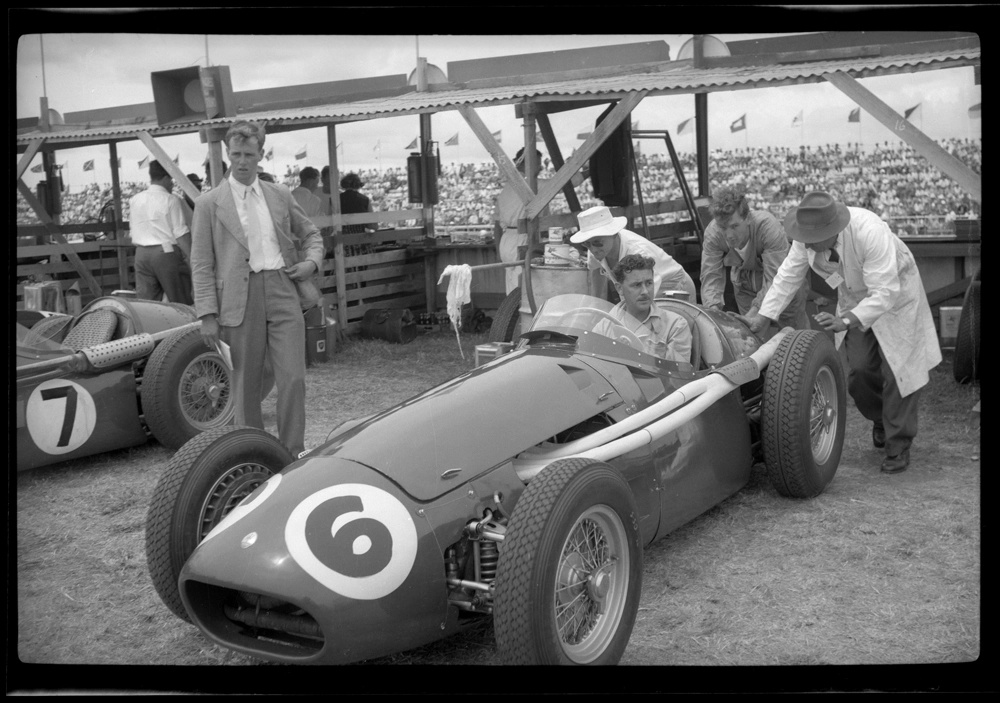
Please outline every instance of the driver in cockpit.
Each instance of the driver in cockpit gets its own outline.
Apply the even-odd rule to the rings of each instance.
[[[643,344],[642,351],[673,362],[689,363],[692,349],[692,334],[686,320],[679,314],[660,308],[654,304],[654,259],[638,254],[631,254],[622,258],[612,271],[615,286],[621,300],[610,313]],[[593,332],[615,339],[624,338],[634,345],[627,335],[617,333],[610,321],[602,321]]]

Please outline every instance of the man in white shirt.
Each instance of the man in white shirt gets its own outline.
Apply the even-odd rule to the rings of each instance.
[[[191,255],[191,235],[185,220],[181,199],[172,193],[173,179],[156,160],[149,164],[150,188],[131,197],[129,222],[132,242],[136,247],[135,268],[137,294],[140,299],[160,300],[165,293],[169,301],[191,305],[193,301],[191,289],[190,269],[185,262]]]
[[[293,196],[309,217],[312,217],[321,214],[321,200],[314,193],[320,181],[320,174],[318,170],[312,167],[307,167],[302,169],[299,175],[300,181],[300,185],[291,191]]]
[[[304,450],[305,408],[305,324],[300,296],[305,297],[310,279],[321,268],[324,250],[321,235],[285,186],[260,180],[256,169],[264,154],[265,130],[255,122],[236,122],[224,137],[232,166],[230,176],[196,201],[193,223],[192,261],[196,312],[202,323],[201,335],[211,349],[221,338],[230,344],[233,363],[233,392],[236,408],[236,423],[264,429],[260,402],[265,390],[265,359],[271,362],[277,393],[277,420],[279,440],[296,456]]]
[[[784,227],[793,243],[751,325],[753,332],[764,330],[792,300],[811,267],[838,293],[838,315],[820,311],[814,318],[828,331],[834,332],[838,346],[843,341],[849,366],[848,389],[862,415],[873,423],[873,446],[886,450],[881,470],[890,474],[905,470],[909,463],[909,448],[917,432],[919,390],[929,382],[929,370],[942,361],[936,331],[920,275],[911,252],[880,218],[866,209],[845,206],[825,192],[811,192],[786,217]]]

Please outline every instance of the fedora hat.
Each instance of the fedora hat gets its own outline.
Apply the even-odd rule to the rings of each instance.
[[[786,216],[784,222],[785,231],[791,239],[805,243],[817,243],[833,237],[841,232],[849,224],[851,217],[848,208],[827,193],[819,191],[806,194],[797,208],[790,211]]]
[[[627,221],[627,217],[613,217],[608,207],[604,206],[596,206],[580,212],[577,216],[579,231],[570,237],[570,243],[579,244],[593,237],[611,236],[622,230]]]

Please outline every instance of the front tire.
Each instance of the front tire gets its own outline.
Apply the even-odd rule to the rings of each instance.
[[[145,420],[156,439],[165,446],[175,451],[199,433],[232,423],[235,413],[235,400],[232,394],[231,371],[219,353],[206,347],[197,328],[171,335],[162,341],[151,354],[144,370],[141,388],[141,399]]]
[[[261,430],[247,427],[222,427],[200,434],[182,447],[174,456],[156,485],[146,520],[146,550],[147,564],[154,587],[165,605],[178,617],[190,621],[180,597],[178,580],[182,567],[195,548],[225,516],[270,477],[295,460],[290,452],[274,437]]]
[[[781,341],[766,371],[761,414],[761,431],[765,463],[772,483],[777,491],[785,497],[808,498],[820,494],[834,477],[841,456],[846,420],[846,385],[840,360],[831,340],[825,334],[811,330],[798,330],[789,334]]]
[[[501,657],[505,664],[617,664],[628,643],[636,617],[641,590],[642,554],[635,502],[626,480],[611,466],[584,458],[555,461],[531,482],[517,502],[500,553],[496,585],[494,626]]]
[[[981,270],[977,270],[969,287],[966,292],[959,320],[954,356],[953,371],[955,380],[961,383],[979,380],[981,348]]]

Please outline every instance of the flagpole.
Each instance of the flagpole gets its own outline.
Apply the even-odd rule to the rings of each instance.
[[[41,64],[43,87],[43,97],[47,98],[46,76],[45,67],[44,54],[43,35],[39,34],[40,47],[41,55]]]

